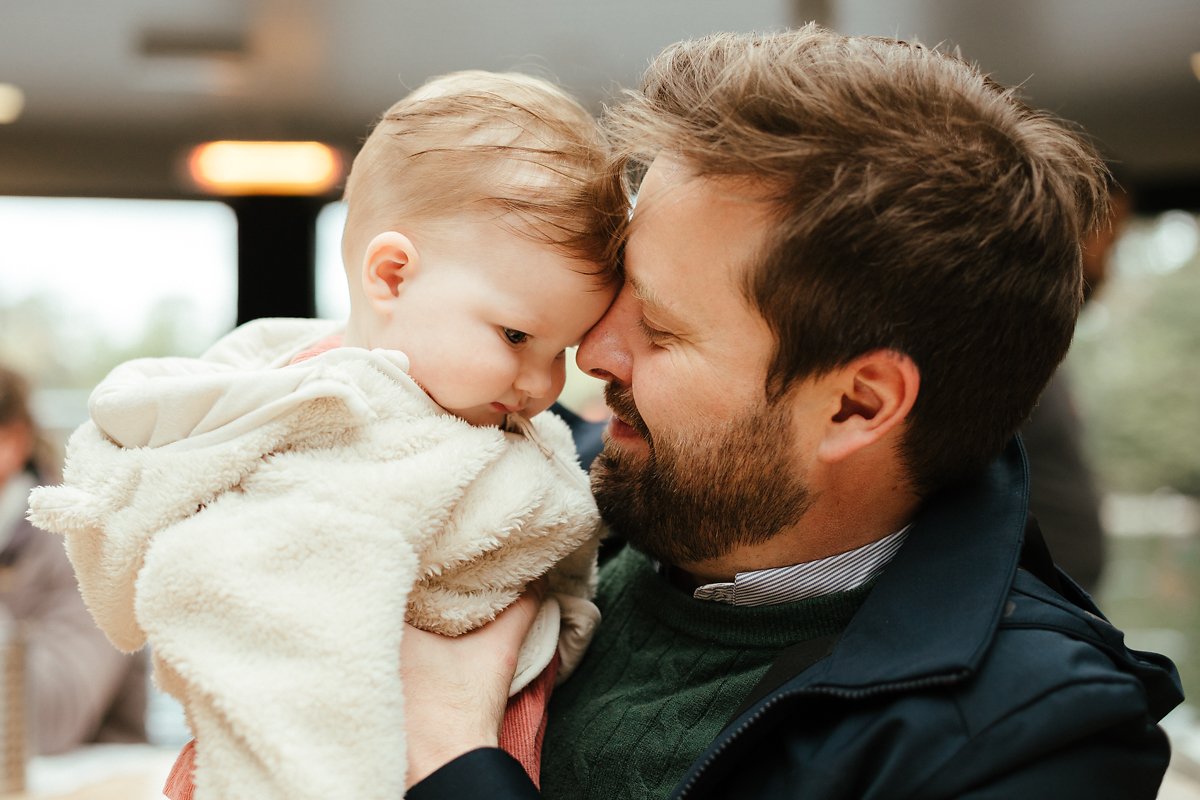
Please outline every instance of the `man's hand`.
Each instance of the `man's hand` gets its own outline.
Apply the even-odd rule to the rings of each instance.
[[[401,645],[401,674],[404,690],[408,759],[407,788],[412,786],[451,760],[479,747],[496,747],[521,644],[536,617],[544,592],[543,582],[537,582],[491,623],[454,639],[406,626]]]

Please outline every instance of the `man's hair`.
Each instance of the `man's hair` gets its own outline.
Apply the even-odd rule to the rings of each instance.
[[[1105,168],[1090,145],[1060,122],[1032,109],[956,55],[890,39],[842,36],[813,25],[773,35],[718,35],[671,46],[650,65],[640,89],[606,119],[621,157],[642,168],[660,152],[681,158],[698,176],[749,179],[766,190],[776,212],[760,260],[748,272],[745,293],[778,338],[765,391],[775,399],[796,381],[821,375],[875,349],[891,349],[911,356],[921,372],[919,393],[901,444],[901,454],[913,486],[925,493],[975,471],[996,455],[1025,418],[1068,347],[1082,298],[1079,242],[1105,204]]]
[[[436,77],[389,108],[375,126],[354,161],[344,194],[349,208],[342,251],[348,270],[357,267],[358,249],[380,231],[431,220],[443,220],[473,213],[491,215],[518,234],[558,248],[608,279],[615,274],[617,253],[628,210],[628,200],[599,125],[580,104],[548,81],[522,74],[464,71]]]

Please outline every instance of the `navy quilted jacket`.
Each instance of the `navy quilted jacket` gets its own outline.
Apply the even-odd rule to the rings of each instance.
[[[1039,558],[1036,533],[1027,537],[1027,470],[1016,443],[978,481],[933,498],[918,517],[905,543],[829,655],[793,677],[733,721],[694,764],[672,795],[677,798],[793,798],[806,800],[1011,799],[1154,799],[1169,758],[1168,741],[1156,722],[1183,699],[1177,672],[1166,657],[1126,649],[1122,636],[1075,585]],[[499,750],[477,750],[450,763],[409,791],[411,800],[538,797],[518,765]]]

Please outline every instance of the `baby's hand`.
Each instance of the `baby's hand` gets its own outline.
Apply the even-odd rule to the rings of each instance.
[[[458,756],[478,748],[496,746],[520,647],[538,612],[545,590],[544,581],[539,580],[491,623],[454,639],[406,625],[402,640],[400,666],[404,690],[408,761],[407,787],[410,787]]]

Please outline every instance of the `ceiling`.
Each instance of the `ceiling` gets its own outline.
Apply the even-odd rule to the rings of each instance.
[[[18,85],[26,94],[25,112],[14,124],[0,125],[0,194],[188,196],[177,172],[181,154],[189,145],[212,138],[321,138],[352,152],[379,111],[431,75],[460,68],[520,69],[554,77],[596,110],[622,86],[634,85],[647,60],[670,41],[720,30],[771,29],[815,18],[845,33],[876,33],[954,44],[1004,83],[1021,83],[1030,101],[1083,124],[1120,167],[1124,178],[1158,197],[1175,196],[1200,207],[1200,81],[1192,71],[1192,54],[1200,50],[1200,0],[686,0],[243,0],[0,0],[0,81]]]

